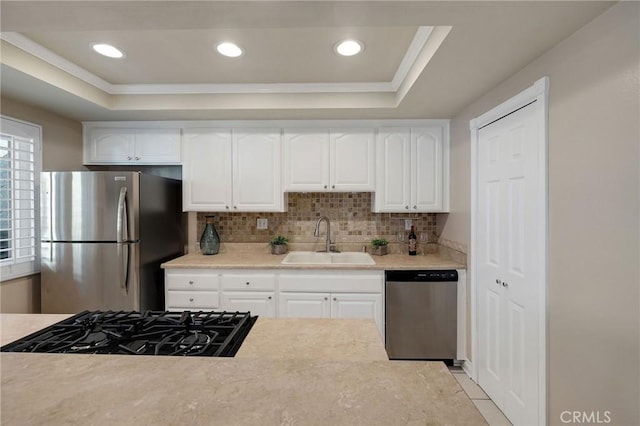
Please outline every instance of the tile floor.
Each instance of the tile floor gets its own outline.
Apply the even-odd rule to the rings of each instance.
[[[494,403],[478,385],[469,378],[462,368],[458,367],[450,367],[451,372],[462,388],[476,406],[482,415],[490,426],[508,426],[512,424],[509,421]]]

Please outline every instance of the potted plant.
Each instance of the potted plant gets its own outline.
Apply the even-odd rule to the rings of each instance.
[[[273,237],[270,242],[272,255],[273,254],[277,254],[277,255],[286,253],[287,251],[287,247],[288,239],[283,236],[279,235],[274,237]]]
[[[371,240],[372,249],[372,254],[375,255],[382,256],[388,254],[388,241],[384,239],[380,238],[376,239]]]

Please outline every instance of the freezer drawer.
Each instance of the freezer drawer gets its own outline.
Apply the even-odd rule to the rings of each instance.
[[[85,310],[139,310],[139,281],[137,263],[139,244],[129,244],[119,245],[115,243],[41,243],[41,264],[41,295],[43,313],[75,313]]]

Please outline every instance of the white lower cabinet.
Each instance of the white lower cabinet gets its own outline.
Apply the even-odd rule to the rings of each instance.
[[[375,320],[381,337],[384,342],[384,326],[383,297],[384,273],[379,271],[317,271],[282,271],[279,276],[279,284],[278,317],[321,318],[363,318]]]
[[[219,287],[219,277],[217,273],[211,270],[183,269],[167,269],[165,272],[165,309],[169,311],[200,310],[211,310],[220,308]]]
[[[364,271],[278,270],[256,270],[176,269],[166,269],[165,274],[165,309],[170,310],[206,310],[249,311],[254,315],[265,317],[309,318],[358,318],[373,319],[376,323],[381,337],[384,342],[384,306],[383,299],[384,271]]]
[[[221,272],[221,285],[222,295],[220,308],[227,311],[250,311],[252,315],[257,315],[263,317],[276,317],[276,273],[267,271],[253,271],[231,270]]]

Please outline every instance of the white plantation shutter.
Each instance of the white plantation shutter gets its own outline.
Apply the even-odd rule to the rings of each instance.
[[[41,127],[2,116],[0,127],[0,281],[39,272],[39,180],[41,168]]]

